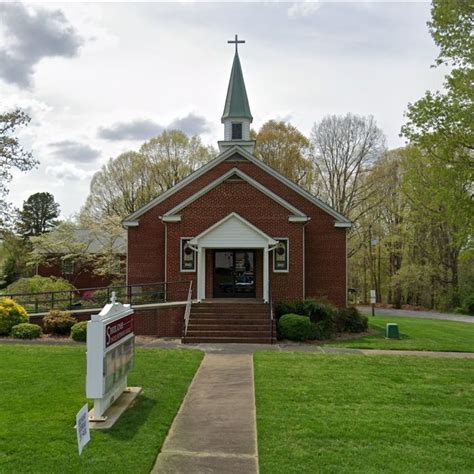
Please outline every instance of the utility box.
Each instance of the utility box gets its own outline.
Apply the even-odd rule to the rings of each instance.
[[[386,326],[386,338],[391,338],[400,339],[400,336],[398,324],[394,323],[387,323]]]

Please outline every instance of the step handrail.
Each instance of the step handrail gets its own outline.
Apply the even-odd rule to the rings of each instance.
[[[271,286],[269,286],[269,297],[270,317],[270,338],[272,345],[273,343],[273,323],[274,319],[273,308],[273,304],[272,295]]]

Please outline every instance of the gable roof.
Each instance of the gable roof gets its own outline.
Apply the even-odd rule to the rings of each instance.
[[[229,148],[218,155],[213,159],[183,179],[178,183],[124,219],[121,223],[126,227],[138,226],[138,218],[155,206],[186,186],[187,185],[236,153],[245,158],[277,179],[288,187],[332,216],[336,219],[335,227],[351,227],[351,221],[333,209],[318,198],[302,188],[242,148],[237,145]]]
[[[177,215],[176,214],[180,211],[228,179],[236,176],[260,191],[268,197],[287,209],[296,217],[303,218],[300,220],[308,220],[308,217],[301,211],[276,194],[272,191],[237,168],[233,168],[228,171],[212,182],[168,211],[163,216],[163,220],[167,220],[166,218]],[[175,221],[177,219],[171,219]]]
[[[213,234],[226,227],[231,227],[231,221],[234,221],[234,225],[239,225],[248,232],[254,235],[258,236],[258,238],[266,242],[267,245],[276,245],[278,242],[269,236],[264,232],[241,216],[237,212],[232,212],[189,241],[190,245],[198,245],[200,240],[204,239],[205,237]],[[232,235],[237,236],[239,246],[243,244],[242,240],[243,236],[241,231],[236,232],[231,229],[229,236]],[[227,241],[225,245],[229,244]]]

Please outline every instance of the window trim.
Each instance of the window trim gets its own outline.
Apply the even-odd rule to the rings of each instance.
[[[72,260],[61,260],[61,274],[66,275],[73,275],[75,272],[75,262]],[[71,271],[65,271],[65,264],[68,265],[70,265]]]
[[[194,238],[192,237],[181,237],[180,240],[180,273],[195,273],[196,271],[197,263],[196,252],[193,251],[193,269],[184,269],[183,266],[184,261],[183,260],[183,241],[190,241]]]
[[[242,140],[243,138],[243,123],[241,122],[232,122],[231,125],[231,140]],[[236,138],[234,138],[234,125],[240,125],[240,137]]]
[[[286,269],[276,269],[276,247],[273,251],[273,272],[276,273],[289,273],[289,264],[290,266],[289,257],[289,238],[287,237],[273,237],[275,241],[279,242],[282,241],[286,241]]]

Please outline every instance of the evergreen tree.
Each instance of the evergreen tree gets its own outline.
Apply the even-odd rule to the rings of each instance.
[[[18,211],[18,220],[16,226],[19,233],[24,236],[35,236],[40,235],[53,229],[58,224],[56,220],[60,213],[59,204],[55,202],[54,197],[51,193],[45,192],[40,192],[32,195],[24,202],[22,210]]]

